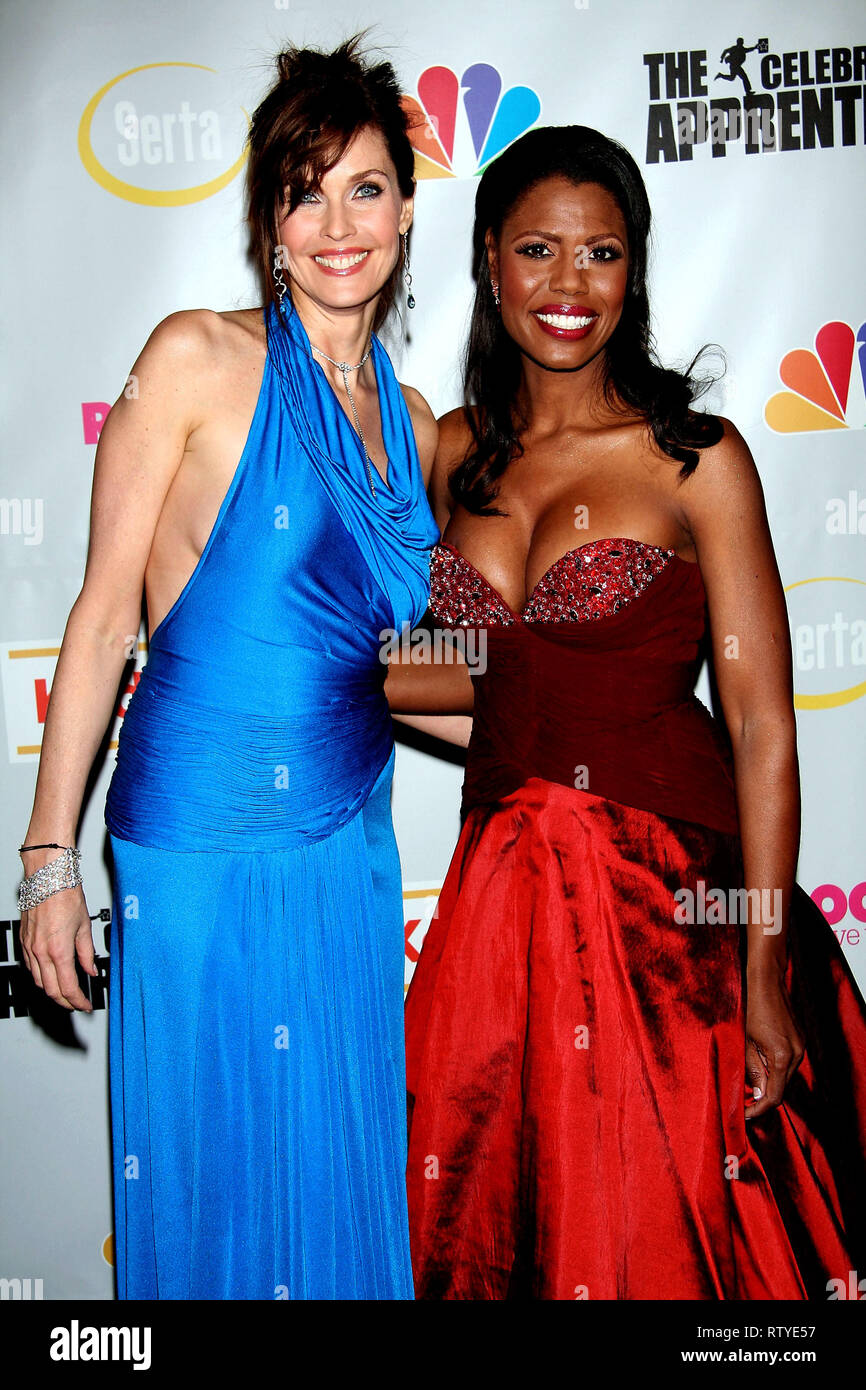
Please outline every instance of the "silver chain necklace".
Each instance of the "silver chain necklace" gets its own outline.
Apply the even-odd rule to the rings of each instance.
[[[358,434],[362,444],[369,482],[373,498],[377,496],[372,474],[372,466],[352,393],[349,385],[348,372],[359,370],[368,359],[372,350],[372,339],[370,345],[358,364],[353,365],[335,360],[322,350],[311,344],[312,350],[320,355],[340,370],[348,397]]]

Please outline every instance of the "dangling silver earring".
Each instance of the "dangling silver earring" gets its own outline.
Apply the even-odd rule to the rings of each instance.
[[[402,238],[403,254],[403,273],[407,291],[407,307],[412,310],[416,305],[416,301],[414,296],[411,291],[412,280],[412,276],[409,269],[410,265],[407,242],[407,233],[401,233]]]
[[[500,308],[500,301],[499,286],[496,282],[491,284],[495,307]]]
[[[287,291],[287,287],[282,277],[282,266],[280,262],[280,258],[279,249],[275,249],[275,257],[272,272],[277,294],[277,299],[278,305],[281,305],[283,298]]]

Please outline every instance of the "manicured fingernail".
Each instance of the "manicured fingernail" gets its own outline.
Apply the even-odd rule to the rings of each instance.
[[[753,1095],[754,1099],[759,1099],[762,1095],[762,1091],[760,1087],[753,1087]]]

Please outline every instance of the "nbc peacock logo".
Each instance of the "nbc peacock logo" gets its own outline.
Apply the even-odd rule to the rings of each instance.
[[[764,414],[767,425],[778,433],[796,433],[866,426],[866,322],[861,326],[857,335],[846,322],[832,321],[823,325],[816,334],[814,351],[800,347],[786,353],[779,364],[779,376],[786,390],[773,395],[766,403]]]
[[[503,81],[497,69],[485,62],[468,66],[460,79],[450,68],[439,66],[427,67],[417,82],[417,98],[405,95],[402,102],[410,118],[410,138],[415,154],[415,176],[420,179],[459,177],[462,172],[478,174],[513,142],[538,120],[542,104],[536,92],[527,86],[515,86],[503,91]],[[457,122],[461,95],[466,121]]]

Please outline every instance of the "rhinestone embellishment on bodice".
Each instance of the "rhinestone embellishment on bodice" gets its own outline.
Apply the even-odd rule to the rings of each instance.
[[[494,587],[449,543],[437,542],[431,553],[431,610],[440,621],[450,626],[502,626],[525,622],[586,622],[610,616],[639,596],[675,556],[676,552],[626,538],[607,538],[585,543],[558,559],[541,578],[519,614],[511,610]]]

